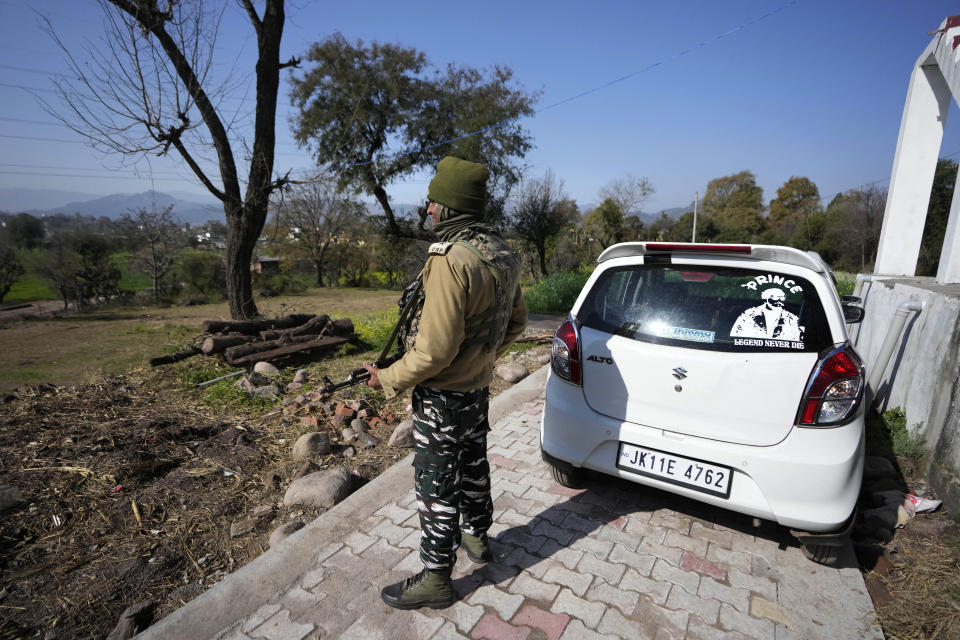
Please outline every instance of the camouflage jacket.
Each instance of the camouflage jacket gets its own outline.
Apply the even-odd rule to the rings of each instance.
[[[451,243],[436,243],[430,246],[430,254],[421,275],[423,286],[405,330],[400,334],[406,351],[401,360],[380,372],[380,381],[389,397],[419,384],[436,389],[455,391],[472,391],[489,385],[492,379],[493,363],[521,333],[526,325],[526,310],[519,284],[519,260],[502,239],[495,235],[474,234]]]

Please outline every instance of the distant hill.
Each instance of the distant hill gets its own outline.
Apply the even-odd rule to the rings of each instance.
[[[691,205],[686,207],[676,207],[662,210],[662,213],[666,213],[667,217],[675,220],[682,216],[685,213],[693,210],[693,205],[691,202]],[[651,224],[660,218],[661,212],[651,213],[641,212],[638,214],[643,224]]]
[[[13,214],[19,213],[31,210],[43,210],[60,206],[66,203],[96,197],[89,194],[71,191],[24,188],[0,188],[0,210]]]
[[[194,200],[154,191],[131,194],[113,194],[101,197],[93,197],[83,194],[32,189],[0,189],[0,208],[11,213],[26,212],[36,216],[40,216],[58,213],[69,215],[78,214],[95,217],[106,216],[112,219],[117,219],[138,209],[155,207],[161,209],[172,204],[174,216],[195,226],[211,220],[223,220],[224,216],[222,206],[212,198],[205,201],[200,195]],[[63,204],[49,204],[57,200]],[[187,194],[178,193],[181,197]]]

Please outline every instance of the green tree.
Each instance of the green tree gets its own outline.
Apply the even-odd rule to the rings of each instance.
[[[292,122],[296,139],[311,148],[320,164],[329,163],[342,189],[348,187],[374,197],[384,212],[387,231],[394,235],[412,235],[413,229],[401,229],[386,189],[393,181],[422,169],[432,168],[443,156],[449,154],[486,164],[491,171],[494,215],[499,215],[508,192],[521,176],[517,162],[531,148],[530,135],[516,122],[518,117],[531,114],[535,97],[512,85],[512,71],[500,66],[488,72],[452,65],[442,72],[432,68],[423,52],[398,45],[347,41],[338,33],[310,47],[306,57],[310,68],[292,78],[291,102],[299,109]],[[441,143],[487,127],[484,133],[447,144]]]
[[[777,197],[770,201],[766,240],[769,244],[789,244],[805,250],[811,250],[816,246],[817,240],[810,220],[811,216],[822,210],[818,188],[809,178],[793,176],[777,190]]]
[[[703,202],[704,217],[697,220],[708,220],[714,225],[716,232],[711,238],[698,228],[698,240],[724,242],[753,242],[759,240],[759,234],[763,232],[765,224],[762,214],[763,204],[763,190],[756,183],[756,176],[747,170],[735,174],[715,179],[708,183]]]
[[[44,225],[42,220],[26,213],[20,213],[7,220],[6,225],[7,232],[12,243],[16,248],[25,249],[34,249],[40,247],[43,241],[45,233]]]
[[[759,210],[747,207],[732,206],[724,209],[712,215],[712,221],[716,226],[716,232],[712,239],[717,242],[748,243],[757,242],[765,227],[765,222]]]
[[[237,138],[234,132],[243,129],[234,109],[225,113],[219,105],[238,87],[238,79],[228,77],[217,83],[213,56],[218,49],[216,40],[224,9],[202,2],[164,2],[162,9],[158,0],[101,0],[107,30],[102,46],[88,46],[88,60],[80,60],[54,35],[71,62],[74,79],[57,81],[58,91],[70,116],[62,118],[104,150],[130,155],[167,154],[172,148],[207,189],[222,203],[227,223],[226,275],[230,312],[233,319],[248,319],[258,314],[252,291],[250,265],[253,250],[266,220],[270,195],[287,181],[273,178],[277,97],[280,69],[298,64],[296,58],[281,64],[279,54],[285,17],[284,0],[264,0],[259,14],[253,0],[239,0],[256,37],[257,65],[242,80],[255,79],[252,144]],[[212,151],[216,156],[218,176],[203,168],[203,156]],[[250,162],[243,171],[239,170],[235,148]]]
[[[182,282],[191,290],[203,296],[215,295],[225,295],[225,266],[222,256],[208,251],[184,250],[179,254],[175,271],[177,279]]]
[[[627,230],[624,214],[619,204],[611,198],[606,198],[601,204],[588,213],[584,221],[584,229],[590,237],[599,242],[602,248],[623,241]]]
[[[4,299],[13,285],[24,272],[24,268],[19,260],[15,249],[11,246],[5,244],[0,244],[0,303]]]
[[[717,213],[727,208],[738,207],[753,209],[760,211],[763,207],[763,190],[756,183],[756,177],[752,172],[744,170],[736,174],[711,180],[708,184],[702,204],[704,212],[708,214]]]
[[[552,172],[548,170],[543,177],[523,181],[519,188],[519,193],[512,212],[511,225],[515,235],[534,248],[538,259],[540,273],[544,278],[547,274],[546,256],[548,240],[560,233],[579,216],[576,202],[566,197],[563,182],[555,178]]]
[[[921,276],[935,276],[938,269],[940,256],[948,220],[958,171],[958,163],[948,159],[939,159],[937,165],[924,228],[916,273]]]
[[[673,229],[675,225],[675,221],[668,216],[664,210],[657,219],[651,224],[646,227],[643,234],[644,239],[650,241],[662,241],[671,237]]]

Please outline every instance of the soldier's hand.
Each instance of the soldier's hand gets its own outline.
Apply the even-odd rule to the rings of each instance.
[[[382,388],[379,379],[379,369],[368,363],[363,363],[362,366],[370,375],[369,379],[365,383],[366,385],[374,389],[378,389]]]

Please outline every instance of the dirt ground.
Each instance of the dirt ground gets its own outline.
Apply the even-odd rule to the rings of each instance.
[[[878,619],[888,640],[960,640],[960,526],[942,508],[934,512],[920,513],[895,532],[893,539],[873,550],[881,559],[877,560],[858,549],[865,580],[877,611]],[[897,461],[909,492],[925,491],[926,487],[912,460],[898,456]],[[928,499],[937,497],[927,494]]]
[[[269,533],[289,520],[311,521],[323,510],[282,507],[283,491],[303,464],[290,461],[291,444],[314,427],[301,424],[302,410],[274,403],[237,407],[183,383],[193,374],[182,362],[161,371],[140,370],[125,376],[104,377],[76,386],[32,385],[7,394],[0,406],[0,485],[16,486],[24,499],[0,518],[0,638],[104,638],[127,606],[146,600],[157,602],[154,619],[162,618],[267,549]],[[317,469],[344,467],[352,472],[355,489],[409,453],[386,444],[394,427],[386,422],[370,431],[382,442],[349,458],[340,455],[339,432],[320,416],[320,428],[330,428],[334,448],[330,455],[314,462]],[[404,418],[405,398],[386,403],[381,393],[339,391],[332,400],[362,397],[380,416]],[[531,371],[541,366],[536,360],[550,348],[540,344],[515,357]],[[232,524],[252,520],[252,532],[232,538]],[[490,391],[495,395],[511,385],[497,378]],[[329,375],[338,381],[349,365],[345,362]]]

